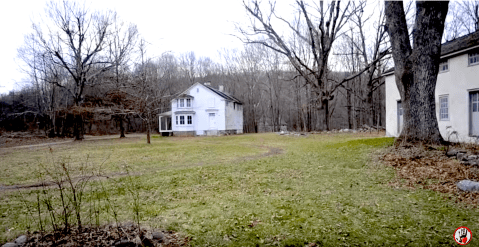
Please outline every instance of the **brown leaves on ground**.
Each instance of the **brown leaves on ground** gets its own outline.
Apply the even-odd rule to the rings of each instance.
[[[464,202],[470,204],[474,207],[477,207],[479,197],[479,193],[465,192],[458,191],[456,183],[462,180],[468,180],[479,181],[479,169],[474,167],[463,165],[454,157],[447,157],[444,152],[422,146],[410,146],[404,147],[401,146],[397,147],[392,147],[385,152],[380,158],[385,164],[393,167],[396,171],[397,175],[394,181],[390,182],[390,185],[397,188],[400,187],[414,188],[418,187],[445,193],[449,198],[454,199],[458,202]]]
[[[188,246],[190,239],[187,237],[183,237],[172,231],[162,231],[148,230],[145,228],[138,229],[135,224],[130,223],[117,227],[112,225],[108,225],[100,227],[93,227],[85,228],[81,231],[76,227],[71,229],[68,233],[61,231],[42,233],[37,232],[28,235],[27,243],[23,246]]]

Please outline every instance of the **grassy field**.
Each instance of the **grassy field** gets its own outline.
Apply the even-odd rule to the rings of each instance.
[[[474,236],[479,230],[479,211],[475,209],[465,209],[435,192],[418,189],[412,190],[390,188],[387,183],[394,177],[394,170],[371,162],[371,153],[392,144],[393,139],[359,134],[311,135],[306,137],[284,136],[273,134],[251,134],[222,137],[173,138],[154,137],[150,146],[140,139],[115,140],[79,143],[44,148],[1,151],[0,185],[32,184],[38,181],[34,174],[39,164],[47,167],[53,160],[66,162],[74,167],[85,163],[92,164],[111,178],[92,182],[104,184],[106,191],[92,192],[97,198],[108,197],[122,221],[132,220],[134,216],[135,196],[140,199],[139,208],[141,223],[149,226],[173,230],[192,237],[192,245],[205,246],[269,246],[304,246],[310,243],[328,246],[447,246],[455,245],[453,234],[456,228],[463,225],[471,229],[473,236],[470,246],[479,246],[479,240]],[[0,191],[0,242],[4,242],[25,231],[29,226],[31,230],[38,229],[37,223],[28,208],[35,205],[36,189]],[[101,222],[113,222],[112,216],[105,211],[100,217]],[[124,165],[128,165],[134,180],[130,180],[124,174]],[[136,195],[124,188],[133,183]]]

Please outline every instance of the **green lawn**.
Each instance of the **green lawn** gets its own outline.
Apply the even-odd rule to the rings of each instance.
[[[348,134],[326,135],[311,135],[306,137],[281,136],[274,134],[251,134],[225,137],[169,138],[152,138],[152,145],[145,144],[145,140],[131,141],[114,140],[55,146],[52,155],[47,148],[32,150],[16,150],[2,154],[0,168],[1,184],[7,185],[35,183],[34,171],[39,164],[49,165],[48,159],[65,160],[73,166],[88,162],[98,167],[103,163],[101,170],[112,178],[93,182],[103,184],[107,192],[91,192],[88,198],[109,198],[121,221],[133,220],[134,196],[125,189],[133,184],[140,199],[141,224],[149,226],[173,230],[192,237],[192,245],[207,246],[252,246],[256,245],[291,246],[303,246],[309,243],[328,246],[450,246],[455,244],[452,236],[456,228],[463,225],[471,229],[473,236],[470,246],[479,246],[479,240],[475,237],[479,229],[479,211],[475,209],[465,209],[435,192],[418,189],[414,190],[395,189],[386,185],[394,176],[393,169],[371,163],[371,152],[392,144],[393,139]],[[37,223],[25,208],[35,205],[36,190],[0,191],[0,242],[8,240],[30,228],[34,230],[38,228]],[[125,164],[129,165],[131,174],[135,174],[133,183],[125,176],[118,176]],[[106,212],[100,215],[100,222],[113,222],[113,217]],[[272,147],[283,152],[273,155],[267,154]],[[85,216],[88,209],[88,200],[85,200]]]

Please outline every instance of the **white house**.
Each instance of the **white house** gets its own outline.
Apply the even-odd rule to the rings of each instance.
[[[437,81],[435,94],[436,100],[436,113],[440,132],[445,140],[460,142],[474,142],[478,140],[479,132],[479,31],[468,35],[464,36],[443,44],[441,50],[441,61]],[[395,80],[394,71],[392,70],[385,74],[386,98],[386,135],[398,137],[402,129],[403,116],[400,95]],[[451,134],[454,130],[456,134]]]
[[[225,92],[223,86],[219,86],[219,89],[215,89],[208,83],[196,83],[172,99],[171,104],[171,111],[162,113],[159,115],[160,132],[165,133],[171,133],[175,136],[217,135],[230,134],[238,134],[243,133],[243,103],[233,96]]]

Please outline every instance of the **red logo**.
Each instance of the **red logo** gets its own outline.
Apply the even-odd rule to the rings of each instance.
[[[462,227],[457,228],[454,233],[454,238],[457,244],[458,243],[460,245],[465,245],[469,243],[472,237],[472,233],[470,229],[464,226],[460,226]]]

